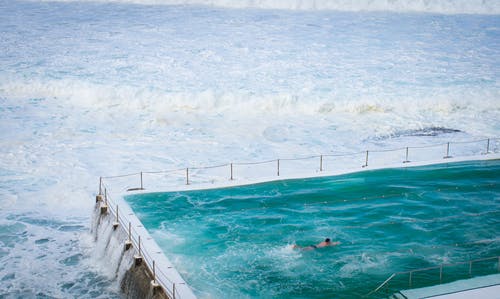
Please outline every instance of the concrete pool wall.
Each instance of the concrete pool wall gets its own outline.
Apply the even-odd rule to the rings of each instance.
[[[97,196],[94,211],[91,231],[96,243],[96,252],[102,256],[107,262],[108,266],[114,268],[122,293],[128,298],[139,298],[152,299],[197,298],[146,230],[126,203],[121,200],[114,201],[106,194]]]

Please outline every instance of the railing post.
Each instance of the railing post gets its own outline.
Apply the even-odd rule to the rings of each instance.
[[[161,286],[157,283],[156,279],[155,266],[155,261],[153,260],[152,270],[153,274],[153,280],[151,281],[151,285],[153,289],[153,299],[157,293],[161,288]]]
[[[412,285],[412,276],[413,272],[411,270],[409,273],[409,286],[411,289]]]
[[[100,177],[99,182],[99,195],[102,195],[102,177]]]
[[[471,278],[472,274],[472,261],[469,261],[469,275]]]
[[[320,155],[320,172],[324,171],[323,170],[323,155]]]
[[[131,241],[131,222],[129,222],[128,229],[128,241],[132,242]]]
[[[114,230],[116,230],[116,229],[119,225],[119,210],[118,206],[119,207],[117,203],[116,208],[116,217],[115,221],[112,225]]]
[[[368,158],[369,152],[367,149],[366,153],[365,164],[361,167],[367,167],[368,165]]]
[[[442,158],[447,159],[452,157],[449,155],[450,142],[447,143],[446,154],[446,155]]]
[[[143,258],[141,252],[141,237],[139,234],[138,239],[138,253],[139,254],[135,255],[134,254],[135,266],[140,266],[142,262]]]
[[[132,245],[131,232],[131,223],[129,220],[128,231],[128,239],[129,240],[125,241],[125,250],[126,250],[130,249]]]
[[[442,279],[443,269],[443,265],[440,265],[440,284],[442,284]]]
[[[233,163],[231,163],[230,166],[230,180],[233,180]]]
[[[280,159],[277,159],[277,176],[280,176]]]
[[[144,189],[143,186],[143,173],[141,170],[140,175],[140,189],[143,190]]]
[[[101,201],[103,200],[102,187],[102,177],[100,177],[99,182],[99,191],[97,195],[96,196],[96,203]]]
[[[104,204],[100,203],[100,210],[101,214],[104,214],[108,212],[108,207],[107,194],[107,190],[108,189],[104,188]],[[98,195],[96,199],[96,201],[98,197],[99,198],[102,200],[102,195]]]
[[[406,147],[406,151],[405,160],[404,159],[403,163],[409,163],[410,161],[408,159],[408,155],[409,149],[410,148]]]
[[[139,234],[138,239],[138,255],[141,256],[141,237]]]
[[[489,137],[487,140],[487,144],[486,153],[484,154],[489,154],[490,141]]]
[[[175,292],[175,283],[173,283],[172,291],[173,297],[173,299],[177,298],[176,297]]]
[[[153,259],[153,281],[156,285],[156,281],[155,268],[155,262]]]
[[[186,185],[189,185],[189,168],[186,168]]]

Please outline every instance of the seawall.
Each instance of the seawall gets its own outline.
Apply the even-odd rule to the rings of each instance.
[[[163,287],[156,281],[154,269],[150,269],[145,262],[140,249],[133,245],[126,229],[110,211],[102,196],[97,196],[95,207],[93,213],[91,232],[96,243],[96,253],[106,262],[109,269],[115,271],[115,277],[119,283],[121,291],[126,298],[167,299],[176,298],[173,296],[168,296]]]

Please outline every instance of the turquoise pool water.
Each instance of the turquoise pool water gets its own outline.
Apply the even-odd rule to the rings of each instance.
[[[331,177],[280,181],[221,189],[183,192],[155,193],[127,196],[126,199],[153,237],[200,297],[220,298],[354,298],[366,294],[395,272],[478,258],[500,255],[500,186],[500,160],[447,164],[401,169],[376,170]],[[326,237],[341,241],[340,246],[307,251],[293,250],[291,244],[306,245],[321,242]],[[445,280],[463,270],[451,268],[444,271]],[[405,288],[404,282],[398,287]]]

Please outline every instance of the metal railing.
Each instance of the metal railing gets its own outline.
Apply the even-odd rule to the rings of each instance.
[[[468,271],[467,275],[463,275],[461,278],[469,277],[467,278],[473,277],[472,272],[474,264],[481,262],[495,260],[497,263],[497,267],[496,272],[500,274],[500,256],[494,256],[496,257],[481,258],[462,262],[443,264],[436,266],[416,269],[408,271],[398,272],[394,273],[391,275],[375,289],[365,295],[365,297],[371,296],[385,289],[386,293],[389,289],[387,288],[390,282],[397,277],[404,276],[408,275],[408,288],[412,288],[415,281],[414,274],[421,272],[428,272],[432,270],[439,270],[439,284],[443,283],[444,268],[451,267],[461,265],[468,265]]]
[[[410,146],[393,149],[375,150],[369,150],[349,153],[329,154],[324,154],[292,158],[283,158],[254,162],[233,162],[209,166],[189,167],[157,171],[144,171],[122,175],[101,177],[101,181],[129,177],[138,177],[138,182],[128,187],[127,191],[145,190],[145,176],[147,175],[150,181],[154,181],[153,175],[163,175],[162,180],[156,180],[155,185],[164,183],[165,177],[176,180],[173,184],[177,186],[181,184],[188,185],[199,183],[205,183],[219,181],[233,181],[239,179],[255,178],[255,170],[245,175],[245,169],[263,167],[260,171],[260,178],[266,178],[279,177],[287,174],[286,166],[295,163],[296,168],[302,169],[311,169],[311,173],[322,173],[333,170],[352,170],[358,167],[365,168],[369,166],[375,166],[394,165],[398,163],[408,164],[414,162],[435,161],[441,159],[445,160],[453,157],[453,149],[459,147],[462,153],[459,157],[465,157],[474,155],[496,153],[500,151],[500,138],[490,138],[479,140],[459,142],[450,142],[420,146]],[[298,174],[293,172],[288,169],[288,174]],[[300,172],[307,176],[307,170]],[[241,175],[238,177],[238,169]]]

